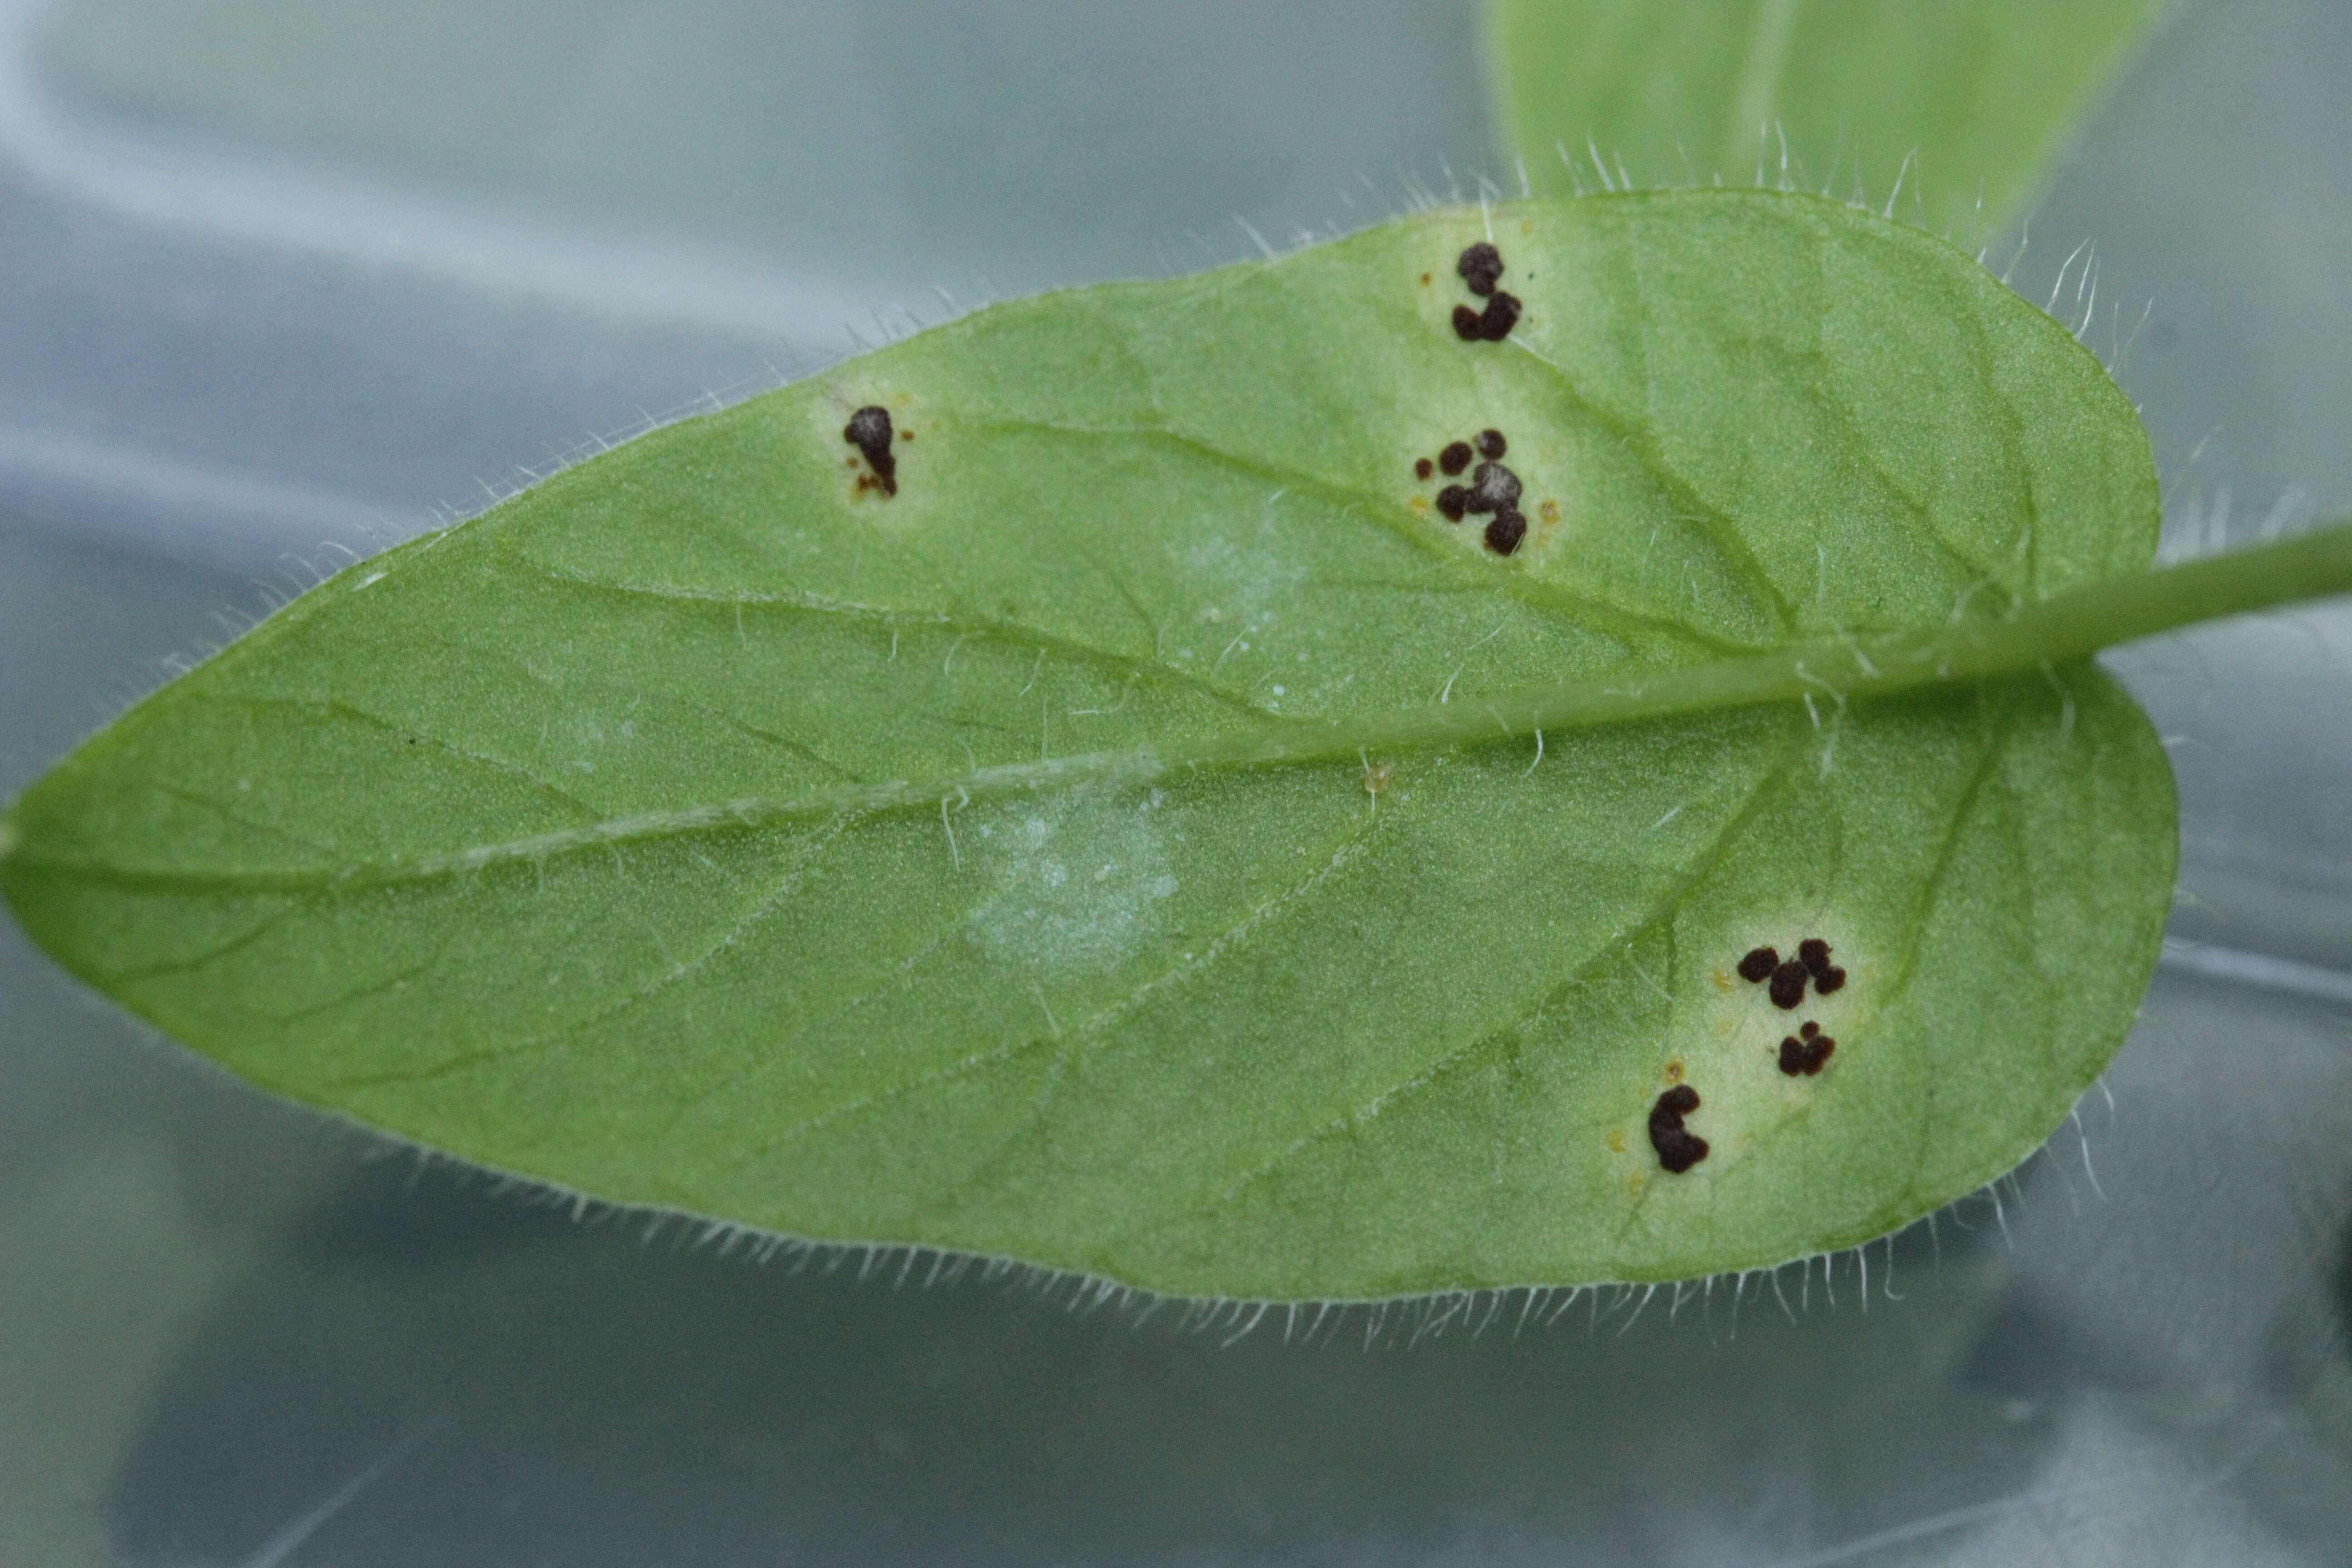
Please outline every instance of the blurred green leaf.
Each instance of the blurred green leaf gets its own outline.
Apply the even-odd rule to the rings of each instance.
[[[1276,261],[1003,305],[577,466],[478,519],[348,570],[94,737],[0,818],[0,888],[34,936],[93,984],[257,1083],[474,1160],[599,1194],[816,1238],[973,1249],[1182,1292],[1288,1299],[1695,1274],[1770,1263],[1879,1235],[2010,1168],[2055,1126],[2124,1036],[2158,948],[2174,870],[2170,773],[2143,716],[2068,643],[2032,642],[2041,601],[2143,571],[2156,537],[2157,480],[2132,407],[2067,332],[1936,238],[1816,198],[1741,191],[1436,211]],[[1447,447],[1495,433],[1526,537],[1443,515]],[[1847,980],[1785,1012],[1734,970],[1748,950],[1821,937]],[[1502,341],[1465,341],[1457,258],[1491,237],[1522,315]],[[1653,1110],[1679,1084],[1706,1157],[1677,1174]],[[1781,1069],[1801,1022],[1837,1043],[1816,1075]],[[889,411],[888,478],[850,440]]]
[[[2042,181],[2051,157],[2168,0],[1496,0],[1489,14],[1489,52],[1506,135],[1539,195],[1620,184],[1759,184],[1813,190],[1899,208],[1932,230],[1976,245],[2017,214]]]

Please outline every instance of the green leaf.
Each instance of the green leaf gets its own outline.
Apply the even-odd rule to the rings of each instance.
[[[348,570],[89,741],[0,822],[0,886],[31,933],[81,976],[257,1083],[474,1160],[599,1194],[825,1240],[914,1244],[1010,1256],[1174,1292],[1288,1299],[1689,1275],[1774,1263],[1879,1235],[2011,1168],[2062,1119],[2123,1037],[2157,952],[2175,867],[2170,773],[2141,714],[2083,655],[2148,611],[2158,486],[2135,414],[2086,351],[1940,240],[1816,198],[1743,192],[1615,197],[1430,213],[1277,261],[1003,305],[582,464],[474,521]],[[1441,513],[1415,460],[1498,430],[1530,531],[1507,556]],[[1525,314],[1499,342],[1457,336],[1458,256],[1491,233]],[[1849,979],[1785,1012],[1734,971],[1745,952],[1819,936]],[[1675,1174],[1651,1142],[1653,1109],[1680,1082],[1707,1157]],[[1780,1043],[1809,1020],[1837,1043],[1822,1071],[1784,1074]],[[895,495],[845,436],[887,408]]]
[[[1489,14],[1489,55],[1506,135],[1539,195],[1616,184],[1629,168],[1636,184],[1791,184],[1894,205],[1900,178],[1903,209],[1934,230],[1982,241],[2022,207],[2042,180],[2049,158],[2160,13],[2167,0],[1726,0],[1665,6],[1643,0],[1496,0]]]

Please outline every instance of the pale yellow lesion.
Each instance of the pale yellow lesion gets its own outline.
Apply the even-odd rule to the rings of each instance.
[[[863,388],[835,387],[802,402],[809,433],[820,450],[838,453],[844,482],[841,494],[845,506],[859,507],[902,500],[908,488],[909,453],[906,451],[927,428],[909,416],[919,406],[914,392],[885,383],[867,383]],[[898,464],[898,494],[890,493],[860,451],[845,440],[845,426],[856,410],[872,405],[889,410],[893,427],[892,454]],[[869,510],[866,515],[878,521],[885,513]]]
[[[1409,473],[1414,458],[1434,459],[1450,441],[1474,441],[1478,431],[1491,427],[1502,431],[1510,447],[1503,460],[1526,487],[1520,510],[1530,526],[1510,558],[1520,566],[1548,551],[1560,533],[1561,510],[1557,500],[1540,499],[1540,489],[1557,482],[1562,454],[1549,436],[1550,415],[1504,390],[1516,384],[1491,355],[1508,344],[1460,344],[1451,319],[1455,305],[1482,309],[1485,300],[1470,292],[1455,270],[1461,249],[1482,240],[1496,239],[1504,249],[1506,270],[1500,284],[1531,308],[1521,288],[1528,273],[1512,258],[1523,239],[1532,239],[1533,225],[1521,222],[1517,237],[1490,227],[1475,210],[1465,210],[1458,218],[1433,225],[1396,259],[1408,279],[1423,328],[1449,344],[1472,352],[1467,380],[1435,402],[1416,405],[1409,429],[1400,432],[1411,445],[1401,458]],[[1471,468],[1453,477],[1435,471],[1409,496],[1406,505],[1418,521],[1442,532],[1463,552],[1492,562],[1499,560],[1484,545],[1485,515],[1474,514],[1456,523],[1440,523],[1429,499],[1444,484],[1466,484]]]
[[[1685,1082],[1700,1095],[1700,1107],[1687,1115],[1688,1131],[1708,1142],[1709,1155],[1660,1192],[1726,1178],[1792,1121],[1801,1117],[1870,1050],[1874,996],[1880,994],[1884,969],[1845,922],[1816,910],[1743,924],[1742,940],[1733,944],[1708,940],[1727,960],[1700,967],[1692,978],[1705,983],[1673,987],[1676,999],[1668,1026],[1658,1040],[1647,1087],[1601,1134],[1610,1162],[1629,1192],[1638,1195],[1659,1168],[1648,1134],[1648,1117],[1659,1093]],[[1737,959],[1755,946],[1771,946],[1785,959],[1795,957],[1797,941],[1816,936],[1831,943],[1830,963],[1847,971],[1844,985],[1825,997],[1809,987],[1799,1007],[1783,1010],[1770,1001],[1767,983],[1748,983],[1736,973]],[[1836,1041],[1835,1054],[1817,1076],[1783,1074],[1779,1068],[1780,1043],[1810,1021]]]

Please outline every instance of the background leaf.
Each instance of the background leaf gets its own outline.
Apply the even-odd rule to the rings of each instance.
[[[2053,1127],[2122,1038],[2156,953],[2174,867],[2170,773],[2141,715],[2087,665],[1887,700],[1706,712],[1506,743],[1349,755],[1366,714],[1563,680],[1613,681],[1823,638],[1986,616],[2146,566],[2155,540],[2156,480],[2131,407],[2066,333],[1936,239],[1811,197],[1705,192],[1433,213],[1276,262],[1003,306],[583,464],[475,521],[346,572],[83,746],[0,823],[0,885],[29,930],[79,973],[256,1081],[476,1160],[601,1194],[814,1237],[997,1252],[1169,1290],[1282,1299],[1690,1274],[1766,1263],[1876,1235],[2007,1169]],[[1504,434],[1531,531],[1507,556],[1438,513],[1415,462],[1488,428]],[[1784,1013],[1730,970],[1750,946],[1829,940],[1850,983]],[[1492,235],[1526,314],[1501,342],[1459,337],[1457,255]],[[1660,1094],[1685,1081],[1709,1157],[1667,1174],[1646,1131]],[[1187,767],[1184,762],[1320,721],[1319,763]],[[854,410],[893,412],[895,495],[844,437]],[[1839,1041],[1819,1076],[1784,1076],[1777,1047],[1800,1017]]]
[[[2166,0],[1701,0],[1665,5],[1637,0],[1496,0],[1489,15],[1489,56],[1506,135],[1538,194],[1631,184],[1778,184],[1885,203],[1904,174],[1903,208],[1935,231],[1981,243],[2021,210],[2042,178],[2048,158],[2163,9]]]

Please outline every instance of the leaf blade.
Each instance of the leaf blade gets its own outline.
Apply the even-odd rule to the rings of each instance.
[[[1759,0],[1666,9],[1629,0],[1498,0],[1488,12],[1488,56],[1505,134],[1540,195],[1622,184],[1631,160],[1633,184],[1717,184],[1811,189],[1916,213],[1924,227],[1983,243],[2016,216],[2045,178],[2050,158],[2166,8],[2163,0],[1984,0],[1881,4],[1868,0]]]
[[[1450,734],[1353,759],[1344,742],[1366,712],[1479,712],[1540,675],[1606,685],[2027,603],[2143,565],[2153,542],[2154,479],[2130,409],[2072,340],[1934,240],[1816,201],[1747,195],[1660,196],[1434,215],[1265,267],[1009,306],[618,450],[461,528],[347,573],[97,739],[17,804],[0,883],[37,938],[124,1002],[264,1084],[490,1163],[604,1194],[812,1236],[991,1250],[1182,1292],[1293,1298],[1679,1273],[1775,1260],[1894,1220],[2021,1158],[2115,1046],[2152,960],[2170,880],[2169,775],[2136,711],[2085,668],[1838,710],[1696,711],[1553,738],[1546,758]],[[2006,1037],[1981,1021],[1959,1032],[1962,1059],[1872,1037],[1913,1035],[1899,888],[1920,879],[1919,830],[1958,779],[2014,777],[2041,826],[1987,862],[2056,916],[2038,945],[2077,954]],[[1722,976],[1726,944],[1794,943],[1804,921],[1857,957],[1853,988],[1819,1014],[1845,1053],[1825,1077],[1782,1081],[1770,1058],[1780,1015]],[[1547,519],[1507,560],[1433,513],[1412,462],[1494,423]],[[1448,325],[1452,256],[1496,220],[1528,308],[1510,342],[1465,344]],[[1970,1091],[1952,1156],[1906,1165],[1867,1154],[1888,1116],[1916,1135],[1938,1101],[1922,1063],[1971,1082],[1969,1050],[2026,1077],[2031,1092]],[[1661,1177],[1643,1122],[1674,1064],[1705,1090],[1720,1152],[1688,1175]],[[898,496],[860,489],[841,432],[849,409],[902,399]],[[1925,378],[1886,344],[1889,316],[1951,321],[1979,374]],[[1978,888],[1963,944],[2016,960]],[[1771,1151],[1814,1116],[1838,1125],[1826,1154]],[[1267,767],[1303,731],[1321,759]],[[1827,1197],[1799,1178],[1812,1163],[1843,1174]],[[758,817],[740,800],[813,803]]]

